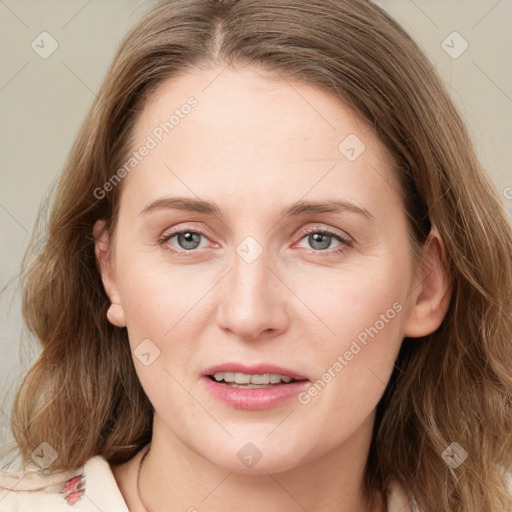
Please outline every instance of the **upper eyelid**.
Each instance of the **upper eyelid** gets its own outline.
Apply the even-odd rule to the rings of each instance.
[[[296,231],[294,237],[300,236],[297,242],[309,234],[317,232],[326,232],[328,235],[338,237],[341,242],[353,244],[355,241],[353,237],[344,231],[333,227],[318,225],[314,225],[304,228],[304,227]],[[185,232],[194,232],[202,235],[209,240],[211,240],[206,230],[200,228],[184,226],[174,230],[166,231],[160,238],[164,240],[168,240],[178,234]]]
[[[344,231],[336,228],[317,226],[311,226],[299,232],[303,235],[305,235],[316,232],[325,232],[332,236],[336,236],[344,240],[348,240],[352,241],[354,238]]]
[[[301,228],[295,231],[295,233],[304,232],[308,232],[312,230],[324,231],[324,230],[333,232],[333,234],[338,234],[341,236],[345,234],[350,237],[346,231],[336,228],[330,226],[322,225],[319,223],[309,223],[314,225],[305,228]],[[167,233],[172,234],[178,233],[186,231],[198,232],[203,234],[207,237],[206,232],[209,231],[201,228],[188,226],[186,224],[184,227],[173,227],[165,230],[163,236]],[[180,226],[180,224],[176,225]]]

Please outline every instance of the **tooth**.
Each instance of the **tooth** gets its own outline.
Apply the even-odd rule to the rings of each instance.
[[[251,375],[250,377],[252,385],[253,384],[269,384],[270,382],[270,374],[265,374],[261,375]]]
[[[251,375],[246,374],[242,373],[235,373],[234,376],[234,381],[238,384],[249,384],[251,381]]]
[[[234,382],[235,380],[235,374],[232,372],[224,372],[224,381],[227,382]]]
[[[256,374],[252,375],[239,372],[216,372],[213,376],[216,381],[219,382],[223,381],[227,383],[242,385],[239,387],[254,387],[263,385],[278,384],[282,382],[287,383],[291,382],[293,379],[287,376],[276,374]]]
[[[272,387],[272,385],[271,384],[265,385],[249,384],[245,384],[241,385],[234,383],[230,383],[229,386],[234,387],[246,389],[260,389]]]

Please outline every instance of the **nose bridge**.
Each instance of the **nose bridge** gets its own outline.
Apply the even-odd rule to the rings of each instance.
[[[234,307],[247,316],[255,318],[255,309],[264,305],[270,301],[269,293],[270,283],[270,273],[267,267],[268,263],[268,255],[261,244],[253,236],[247,236],[236,248],[236,253],[233,259],[233,270],[230,277],[230,289],[231,309]],[[244,308],[250,310],[244,312]],[[252,312],[251,316],[248,312]]]
[[[248,236],[237,245],[233,257],[233,268],[226,278],[222,291],[222,297],[218,320],[221,326],[239,334],[242,338],[254,339],[262,332],[268,330],[281,330],[284,326],[287,319],[281,304],[279,286],[276,286],[275,278],[267,266],[270,262],[269,254],[254,237]]]

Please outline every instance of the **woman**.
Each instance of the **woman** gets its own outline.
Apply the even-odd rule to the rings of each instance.
[[[45,247],[24,274],[24,315],[28,326],[42,341],[44,350],[19,389],[12,415],[13,432],[27,472],[3,474],[1,509],[69,510],[76,502],[86,510],[231,510],[243,503],[244,510],[385,511],[512,511],[512,498],[507,480],[512,464],[512,360],[511,343],[512,237],[499,198],[477,160],[466,129],[438,76],[416,44],[382,9],[366,1],[163,0],[124,39],[71,152],[53,202]]]

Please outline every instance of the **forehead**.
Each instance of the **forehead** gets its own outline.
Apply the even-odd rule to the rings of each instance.
[[[127,182],[133,181],[139,191],[172,183],[190,194],[203,195],[208,191],[219,191],[230,196],[243,193],[281,195],[283,200],[296,200],[297,193],[316,193],[339,185],[349,191],[365,182],[367,192],[375,185],[391,187],[395,192],[399,191],[398,180],[391,170],[392,158],[371,128],[339,99],[314,86],[295,82],[252,68],[220,68],[211,69],[193,69],[162,83],[148,101],[137,122],[131,151],[136,151],[151,140],[151,149],[126,178]],[[360,197],[364,199],[364,191],[359,191]]]
[[[379,142],[369,126],[338,98],[316,87],[307,84],[294,82],[274,74],[253,68],[216,68],[207,70],[195,68],[162,83],[148,101],[139,120],[136,133],[140,136],[154,131],[162,122],[169,121],[174,115],[172,131],[174,138],[184,131],[190,126],[204,142],[227,143],[226,137],[231,135],[236,143],[222,149],[235,153],[247,150],[251,144],[268,143],[267,152],[275,147],[276,135],[279,142],[285,139],[288,143],[284,149],[294,149],[298,152],[318,157],[340,156],[337,143],[345,136],[352,133],[370,145],[378,146]],[[185,106],[192,97],[198,105],[190,109]],[[386,152],[384,146],[374,149]]]

